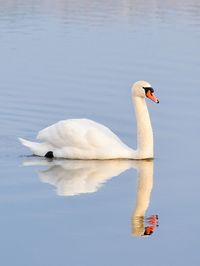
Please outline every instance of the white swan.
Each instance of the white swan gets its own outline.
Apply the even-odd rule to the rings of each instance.
[[[154,96],[152,87],[147,81],[137,81],[132,88],[132,98],[135,108],[137,124],[137,129],[138,147],[136,151],[130,148],[125,144],[108,128],[94,121],[86,119],[72,119],[60,121],[40,131],[37,136],[37,139],[43,141],[43,143],[38,143],[25,140],[26,139],[19,138],[22,144],[28,147],[34,154],[39,156],[74,159],[118,159],[116,158],[125,159],[140,159],[153,158],[153,134],[149,115],[145,100],[145,96],[158,103],[158,99]]]

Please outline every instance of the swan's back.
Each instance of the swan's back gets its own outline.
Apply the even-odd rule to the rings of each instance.
[[[67,120],[62,120],[40,131],[37,136],[37,139],[47,142],[57,147],[69,146],[73,147],[84,148],[89,148],[110,145],[118,143],[123,144],[119,138],[108,128],[94,121],[87,119],[71,119]]]
[[[44,142],[41,148],[39,153],[35,153],[38,149],[38,146],[35,150],[34,144],[29,142],[27,143],[22,143],[27,146],[31,149],[32,144],[32,151],[37,155],[43,156],[50,150],[52,151],[54,156],[59,158],[82,159],[104,159],[127,158],[131,158],[132,154],[134,151],[121,141],[109,128],[94,121],[87,119],[71,119],[60,121],[55,124],[40,131],[37,136],[37,139]],[[46,149],[44,148],[46,143]]]

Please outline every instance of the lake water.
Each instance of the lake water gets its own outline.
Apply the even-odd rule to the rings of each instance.
[[[198,0],[177,1],[139,0],[79,1],[81,0],[28,1],[0,0],[0,7],[0,145],[1,149],[0,158],[0,235],[1,265],[37,266],[52,265],[101,265],[105,266],[116,265],[200,265],[199,247],[200,195],[199,191],[200,183],[199,175],[200,89],[199,75],[200,71],[200,4]],[[117,161],[98,162],[57,160],[52,162],[32,157],[29,151],[18,142],[17,136],[34,139],[39,130],[61,119],[85,117],[95,120],[108,126],[126,143],[132,147],[136,147],[136,131],[135,118],[130,97],[131,83],[144,78],[151,83],[160,101],[159,105],[148,103],[153,125],[155,140],[155,160],[147,162]],[[143,237],[145,228],[154,232],[149,237]]]

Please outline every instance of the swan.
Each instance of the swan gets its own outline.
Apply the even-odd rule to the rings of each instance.
[[[153,135],[150,118],[145,99],[146,97],[157,103],[160,103],[153,93],[154,91],[151,85],[145,81],[138,81],[133,84],[131,92],[132,99],[135,109],[137,125],[137,136],[138,146],[136,150],[134,150],[121,141],[118,136],[105,126],[89,119],[69,119],[60,121],[40,131],[37,136],[38,140],[42,141],[41,143],[29,141],[21,138],[19,138],[20,142],[31,150],[34,155],[50,158],[85,159],[85,160],[92,159],[144,159],[153,158]]]

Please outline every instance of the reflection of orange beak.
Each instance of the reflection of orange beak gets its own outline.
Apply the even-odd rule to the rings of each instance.
[[[155,228],[152,226],[149,226],[145,227],[145,230],[144,235],[151,235],[153,232]]]
[[[148,223],[152,225],[157,225],[158,221],[158,215],[151,215],[151,216],[147,218]]]
[[[155,95],[149,90],[148,91],[146,94],[146,98],[147,97],[153,101],[157,103],[159,103],[159,101]]]

